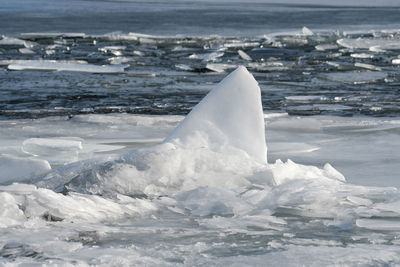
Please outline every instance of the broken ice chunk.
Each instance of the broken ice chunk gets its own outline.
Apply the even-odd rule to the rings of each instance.
[[[351,57],[356,58],[365,59],[374,58],[374,55],[366,53],[354,53],[350,54]]]
[[[321,51],[332,50],[338,49],[338,46],[334,44],[319,44],[321,45],[316,45],[315,48],[317,51]]]
[[[237,67],[236,65],[224,64],[207,64],[206,67],[208,69],[215,72],[225,72],[225,70],[230,69],[236,68]]]
[[[381,68],[370,64],[360,63],[356,62],[358,63],[353,64],[357,67],[363,68],[366,69],[378,71],[382,71],[382,69]]]
[[[21,54],[34,54],[36,53],[32,50],[27,48],[20,48],[19,51]]]
[[[41,174],[45,173],[51,169],[49,162],[45,160],[39,159],[28,158],[18,157],[2,154],[4,155],[0,155],[0,183],[3,184],[9,183],[16,182],[29,179]]]
[[[241,50],[238,50],[238,53],[241,58],[248,61],[251,61],[252,59],[248,54]]]
[[[28,61],[12,63],[8,66],[8,69],[13,70],[43,70],[66,71],[76,71],[81,72],[102,73],[120,73],[124,72],[124,69],[129,65],[105,65],[81,64],[65,62],[51,61],[32,60]]]
[[[16,38],[3,36],[3,37],[0,41],[0,45],[5,45],[24,46],[27,48],[33,47],[34,46],[38,44],[33,42],[23,40]]]
[[[388,50],[395,50],[400,49],[400,40],[388,39],[383,39],[375,38],[377,39],[367,38],[360,38],[354,39],[348,38],[345,38],[337,40],[337,44],[338,44],[344,47],[352,49],[368,49],[372,51],[378,52]]]
[[[400,58],[398,59],[393,59],[392,62],[393,65],[400,65]]]
[[[31,138],[24,141],[22,147],[22,151],[30,155],[38,156],[47,160],[52,164],[62,164],[72,162],[78,160],[78,155],[83,149],[81,141],[68,139],[39,138]]]
[[[365,72],[357,71],[349,71],[347,72],[338,72],[328,73],[321,75],[321,77],[332,81],[347,83],[352,84],[360,84],[371,83],[376,82],[382,80],[387,77],[387,74],[382,72],[372,71],[363,71]]]
[[[308,36],[314,35],[314,33],[308,28],[304,26],[302,29],[302,31],[303,35]]]
[[[211,52],[213,53],[199,54],[193,54],[188,57],[191,59],[199,59],[205,61],[214,61],[218,58],[223,56],[225,54],[222,52]]]

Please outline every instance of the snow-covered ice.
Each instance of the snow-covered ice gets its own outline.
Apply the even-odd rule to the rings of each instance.
[[[31,120],[16,120],[0,121],[2,141],[0,162],[23,165],[32,184],[14,183],[5,177],[0,188],[0,256],[0,263],[26,264],[131,265],[268,265],[399,264],[398,226],[400,193],[398,189],[399,156],[395,153],[400,147],[399,135],[400,121],[396,118],[352,118],[328,116],[295,117],[284,114],[263,114],[260,92],[256,79],[243,67],[239,67],[214,88],[184,119],[180,116],[152,116],[121,114],[99,115],[81,115],[70,118],[54,117]],[[60,155],[56,152],[79,152],[79,160],[62,166],[50,162]],[[22,148],[39,159],[24,161]],[[34,170],[42,170],[35,177],[31,176]]]

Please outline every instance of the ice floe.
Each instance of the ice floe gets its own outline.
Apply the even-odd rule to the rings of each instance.
[[[27,180],[38,176],[47,172],[51,169],[49,162],[45,160],[37,159],[33,158],[10,156],[12,155],[0,154],[0,184],[10,183]]]
[[[13,70],[43,70],[66,71],[88,72],[95,73],[120,73],[124,72],[124,69],[129,65],[103,65],[85,64],[81,64],[65,62],[50,61],[34,60],[29,61],[12,63],[8,65],[8,69]]]
[[[37,45],[36,43],[12,37],[3,36],[3,37],[0,41],[0,46],[25,46],[26,48],[30,48]]]
[[[387,74],[383,72],[373,71],[349,71],[345,72],[335,72],[327,73],[320,76],[328,80],[346,83],[359,84],[371,83],[375,82],[380,81],[387,77]],[[365,65],[361,65],[364,67],[365,69]]]
[[[338,39],[337,42],[340,45],[347,48],[354,49],[369,49],[372,51],[377,51],[396,50],[400,49],[400,40],[393,39],[365,38],[349,39],[351,38],[345,38],[341,39]]]
[[[252,59],[247,53],[242,50],[238,50],[238,53],[241,58],[248,61],[251,61]]]

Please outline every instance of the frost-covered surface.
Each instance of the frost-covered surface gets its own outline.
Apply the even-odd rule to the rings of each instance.
[[[184,121],[182,116],[152,116],[121,114],[99,115],[81,115],[70,118],[62,117],[50,117],[36,120],[14,120],[0,121],[1,147],[2,160],[11,159],[22,164],[35,155],[36,161],[49,161],[53,168],[35,178],[29,177],[29,184],[13,183],[3,180],[0,189],[0,263],[24,264],[131,265],[173,266],[212,265],[262,266],[269,265],[400,265],[400,249],[398,239],[400,193],[398,189],[400,134],[400,122],[397,118],[341,117],[327,116],[293,117],[283,113],[273,114],[262,114],[256,83],[244,68],[240,68],[217,87]],[[241,137],[252,136],[246,146],[224,138],[240,136],[229,131],[235,125],[241,125]],[[215,128],[219,112],[199,113],[203,107],[217,111],[226,111],[225,119],[220,128]],[[264,135],[256,134],[260,127],[266,127],[269,165],[258,156],[266,153]],[[238,95],[229,103],[222,103],[226,93],[235,88],[237,84]],[[61,166],[69,161],[64,154],[74,152],[80,161]],[[203,119],[210,123],[205,133],[196,123],[203,124]],[[233,107],[243,108],[242,112],[233,116]],[[251,142],[262,144],[256,149],[251,147]]]

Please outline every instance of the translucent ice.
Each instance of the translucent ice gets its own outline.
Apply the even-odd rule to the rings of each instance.
[[[15,182],[32,178],[44,173],[48,172],[51,168],[49,162],[45,160],[36,159],[32,158],[27,158],[17,157],[9,155],[0,155],[0,184]]]

